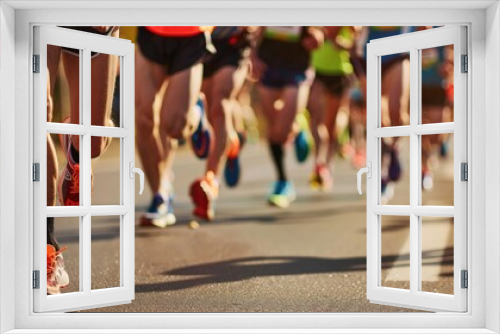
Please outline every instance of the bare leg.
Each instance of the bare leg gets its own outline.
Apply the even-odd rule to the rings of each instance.
[[[190,68],[174,74],[169,79],[163,102],[161,109],[160,120],[160,135],[163,137],[169,137],[177,139],[186,138],[192,134],[198,125],[200,120],[200,115],[195,111],[194,107],[201,91],[202,76],[203,64],[196,64]]]
[[[135,87],[136,105],[136,113],[135,113],[137,137],[136,141],[139,155],[149,184],[154,194],[160,192],[160,184],[165,167],[166,161],[165,162],[166,152],[170,147],[165,146],[160,138],[158,131],[158,125],[155,121],[153,106],[156,94],[160,89],[167,77],[164,68],[160,65],[151,62],[142,55],[139,49],[137,49],[135,60],[135,73],[136,83]]]
[[[325,120],[326,126],[328,130],[328,138],[329,136],[328,148],[327,163],[329,163],[335,155],[337,150],[338,142],[336,126],[336,121],[341,102],[341,97],[329,94],[327,94],[326,99],[327,111],[325,116]]]
[[[204,83],[205,91],[211,92],[207,95],[208,107],[208,118],[213,128],[214,137],[214,146],[208,157],[206,171],[211,171],[217,176],[221,159],[226,149],[228,141],[228,136],[235,136],[236,134],[234,129],[232,116],[236,101],[236,96],[243,84],[247,70],[247,66],[237,67],[225,67],[216,72],[213,76]]]
[[[111,106],[117,72],[118,57],[113,55],[101,54],[91,59],[91,124],[99,126],[113,126],[111,119]],[[79,62],[79,58],[63,52],[63,61],[69,87],[70,95],[70,123],[76,124],[79,123],[79,105],[80,101],[79,72],[80,67]],[[109,146],[112,138],[102,137],[92,137],[91,142],[91,157],[95,158],[101,155],[104,150]],[[75,148],[79,149],[79,136],[72,136],[72,143]],[[118,37],[118,31],[114,31],[112,36]]]
[[[330,139],[327,127],[325,123],[326,99],[326,93],[322,83],[316,80],[312,84],[307,107],[309,111],[311,119],[310,126],[316,149],[315,156],[316,162],[315,160],[316,165],[326,165]]]

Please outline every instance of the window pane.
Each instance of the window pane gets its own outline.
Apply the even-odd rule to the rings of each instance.
[[[406,52],[404,53],[386,55],[381,57],[381,95],[380,106],[381,110],[380,117],[381,127],[393,126],[409,125],[409,101],[410,79],[409,73],[410,63],[410,54]]]
[[[92,280],[91,289],[99,289],[115,287],[120,287],[120,246],[121,220],[121,216],[93,216],[91,219],[91,249],[92,255],[91,260]]]
[[[454,219],[447,217],[421,217],[421,224],[422,270],[421,274],[422,286],[422,291],[449,294],[453,294],[454,286]]]
[[[121,199],[121,142],[121,138],[99,137],[91,136],[92,152],[94,156],[92,163],[93,177],[91,182],[93,183],[92,205],[121,205]]]
[[[63,205],[66,206],[76,206],[81,205],[80,186],[80,162],[82,155],[79,149],[81,140],[81,136],[74,135],[48,134],[47,143],[47,206]]]
[[[58,46],[48,45],[47,50],[47,83],[48,105],[48,114],[47,121],[60,123],[63,122],[75,124],[81,124],[80,111],[80,101],[79,97],[80,93],[79,75],[80,67],[80,50],[66,48],[62,48]]]
[[[65,293],[82,291],[79,278],[80,272],[80,217],[60,217],[56,218],[48,218],[48,226],[47,231],[48,239],[47,243],[55,247],[49,251],[50,245],[47,249],[48,254],[47,267],[47,283],[49,292],[53,292],[58,285],[60,293]],[[53,226],[51,226],[50,220],[53,220]],[[55,260],[50,263],[49,259]],[[52,272],[51,276],[48,272]]]
[[[410,143],[409,137],[392,137],[381,139],[381,205],[409,205],[410,200],[409,183],[409,165]]]
[[[422,190],[421,201],[422,205],[454,206],[454,181],[453,134],[440,134],[438,135],[425,135],[421,136],[421,145],[422,149],[421,162],[421,180]]]
[[[92,110],[91,125],[98,126],[121,126],[120,85],[120,76],[119,57],[114,55],[92,52],[91,65],[91,106]]]
[[[453,76],[454,72],[453,45],[449,45],[421,50],[421,69],[422,67],[421,80],[422,84],[421,91],[422,96],[421,103],[422,112],[421,119],[421,124],[448,122],[453,122],[453,103],[454,99],[453,92]]]
[[[410,216],[380,216],[381,224],[381,286],[386,287],[390,287],[404,289],[410,289]]]

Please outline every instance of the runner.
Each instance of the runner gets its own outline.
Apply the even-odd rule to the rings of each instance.
[[[268,200],[271,205],[284,208],[289,206],[295,198],[295,192],[293,184],[287,178],[284,165],[284,144],[297,135],[299,131],[298,125],[294,121],[298,112],[302,111],[306,106],[311,83],[314,77],[314,73],[310,65],[311,59],[311,52],[322,44],[324,36],[322,30],[314,27],[291,26],[287,27],[261,27],[260,33],[261,39],[259,44],[252,53],[253,75],[260,80],[258,87],[261,100],[262,109],[267,119],[267,136],[272,160],[277,172],[277,180],[272,187]]]
[[[47,206],[55,206],[57,196],[62,205],[71,206],[80,206],[79,169],[79,136],[65,135],[60,135],[60,140],[66,155],[67,163],[58,180],[57,158],[53,141],[48,133],[47,138]],[[47,51],[47,121],[52,123],[54,112],[54,94],[58,67],[61,60],[64,67],[65,75],[69,89],[70,114],[62,121],[74,124],[80,124],[79,74],[80,68],[79,50],[49,45]],[[91,68],[92,87],[91,116],[91,124],[99,126],[113,126],[110,116],[118,58],[112,55],[92,53]],[[50,216],[47,220],[47,294],[59,294],[61,290],[69,285],[69,277],[64,268],[64,262],[62,253],[67,247],[60,247],[55,236],[54,218]],[[75,30],[117,37],[119,33],[119,27],[105,26],[95,26],[93,27],[64,27]],[[97,158],[104,152],[111,142],[112,138],[100,137],[92,137],[91,144],[91,158]]]
[[[449,70],[453,71],[452,67],[448,66],[449,57],[445,54],[450,52],[450,47],[439,47],[437,48],[431,48],[422,50],[422,72],[421,76],[422,86],[422,124],[433,123],[440,123],[450,120],[445,120],[445,108],[447,104],[446,79],[449,75]],[[437,153],[439,149],[439,145],[443,138],[438,135],[424,135],[421,140],[422,150],[422,188],[428,191],[432,189],[434,184],[431,166],[431,161],[436,158]]]
[[[173,210],[172,166],[178,139],[191,138],[195,154],[201,157],[206,156],[210,149],[210,135],[204,113],[204,104],[200,97],[203,72],[202,61],[208,50],[214,52],[210,37],[212,27],[196,26],[150,26],[138,28],[136,56],[136,113],[137,147],[148,182],[154,195],[148,210],[140,221],[140,225],[164,227],[175,223],[176,219]],[[215,175],[208,175],[198,184],[204,186],[197,190],[203,193],[207,192],[207,197],[212,196],[209,188],[216,185]],[[166,86],[160,102],[159,115],[155,115],[153,106],[156,96],[165,84]]]
[[[208,156],[205,174],[202,178],[195,180],[191,186],[190,193],[195,207],[193,214],[198,217],[207,220],[214,220],[214,203],[218,196],[219,188],[218,176],[220,163],[225,152],[227,156],[224,172],[226,183],[230,186],[234,186],[238,183],[240,176],[239,156],[243,137],[238,135],[233,125],[233,118],[237,102],[236,97],[244,82],[249,70],[249,60],[250,46],[246,27],[217,27],[212,34],[214,46],[217,51],[204,64],[202,90],[207,100],[207,113],[208,119],[213,129],[213,149]]]
[[[398,126],[403,125],[403,119],[407,119],[409,114],[408,106],[409,102],[409,79],[409,63],[408,59],[409,55],[405,54],[394,54],[381,57],[382,85],[381,97],[383,101],[381,118],[382,126]],[[357,37],[357,47],[355,56],[351,57],[356,74],[360,81],[363,93],[366,99],[366,45],[368,41],[375,39],[388,37],[406,33],[413,31],[413,27],[389,26],[372,26],[368,27],[363,27]],[[383,203],[387,202],[393,196],[393,182],[397,182],[401,176],[401,164],[399,154],[397,138],[385,138],[382,142],[382,179],[381,190]]]
[[[349,59],[349,49],[353,46],[352,27],[336,27],[324,27],[327,40],[321,47],[312,53],[312,62],[316,75],[312,85],[307,108],[311,116],[311,130],[314,140],[316,149],[315,156],[315,166],[310,181],[311,188],[322,190],[329,190],[333,184],[333,180],[329,165],[337,150],[338,142],[336,127],[336,121],[342,98],[349,85],[349,77],[354,72]]]

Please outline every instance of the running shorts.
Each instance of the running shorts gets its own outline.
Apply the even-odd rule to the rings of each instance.
[[[139,27],[138,32],[137,43],[140,50],[144,57],[153,62],[164,66],[166,74],[169,76],[189,68],[203,61],[208,52],[207,43],[211,42],[206,37],[205,33],[201,33],[193,36],[183,37],[169,37],[157,35],[144,27]]]
[[[328,75],[316,73],[315,80],[321,82],[325,88],[328,94],[335,96],[342,96],[345,91],[349,87],[350,81],[349,76],[343,75]]]
[[[213,44],[216,50],[216,54],[209,55],[204,63],[203,78],[209,78],[215,74],[220,68],[227,66],[237,68],[248,58],[250,51],[250,46],[247,40],[246,34],[240,34],[228,38],[220,39],[214,39]]]
[[[261,84],[266,87],[280,89],[286,86],[297,86],[304,82],[307,78],[306,71],[294,70],[287,70],[268,66],[263,75],[260,81]]]

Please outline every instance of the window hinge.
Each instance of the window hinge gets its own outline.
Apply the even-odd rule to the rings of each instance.
[[[463,289],[467,289],[468,287],[468,271],[466,270],[461,270],[461,288]]]
[[[40,55],[36,54],[34,54],[33,57],[33,73],[40,73]]]
[[[32,284],[33,289],[40,289],[40,271],[38,270],[34,270],[33,273],[33,286]]]
[[[40,181],[40,164],[38,163],[34,163],[33,166],[33,181],[38,182]]]
[[[461,181],[468,181],[468,164],[466,163],[461,163]]]
[[[468,73],[468,56],[466,55],[461,55],[461,73]]]

